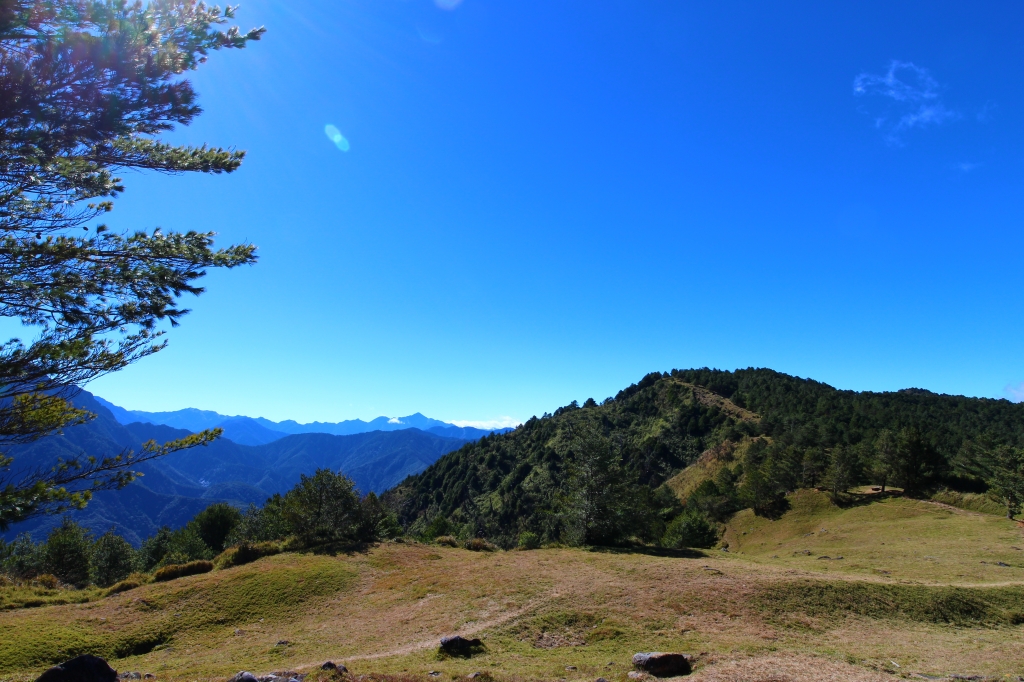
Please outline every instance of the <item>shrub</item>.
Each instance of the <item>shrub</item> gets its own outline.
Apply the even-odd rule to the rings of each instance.
[[[136,553],[133,547],[122,537],[112,532],[108,532],[99,538],[93,545],[89,571],[92,582],[101,587],[108,587],[126,578],[134,570],[136,562]]]
[[[497,549],[497,547],[483,538],[472,538],[465,543],[465,548],[472,551],[493,551]]]
[[[46,589],[57,589],[59,586],[59,581],[57,577],[51,574],[43,574],[35,577],[34,583]]]
[[[226,541],[230,546],[245,543],[251,544],[282,539],[289,535],[290,529],[283,515],[283,498],[280,494],[276,494],[267,500],[262,508],[251,504],[241,516],[240,521]]]
[[[541,545],[541,540],[539,535],[533,532],[527,531],[520,534],[518,540],[518,548],[525,550],[529,550],[538,549]]]
[[[670,523],[662,540],[663,546],[671,548],[709,548],[714,546],[718,540],[717,530],[710,520],[702,513],[698,511],[687,511],[678,516]]]
[[[199,512],[188,525],[192,527],[205,545],[214,551],[218,552],[224,550],[226,541],[241,521],[243,515],[234,507],[225,503],[216,503]]]
[[[65,516],[60,525],[52,530],[43,549],[43,567],[45,571],[54,575],[63,583],[77,587],[82,587],[88,584],[92,544],[87,530]]]
[[[199,560],[211,560],[215,554],[202,539],[195,528],[191,525],[186,525],[185,527],[170,533],[167,543],[166,552],[158,565],[184,564]]]
[[[283,514],[292,533],[307,547],[343,542],[352,542],[360,539],[362,520],[360,501],[352,480],[341,474],[336,474],[328,469],[318,469],[313,476],[302,475],[299,483],[284,496]]]
[[[160,582],[172,580],[186,576],[199,574],[208,572],[214,569],[212,561],[200,560],[182,564],[177,564],[165,566],[157,570],[153,576],[154,581]]]
[[[145,573],[135,572],[113,585],[106,591],[105,596],[108,596],[130,590],[150,582],[154,579]]]
[[[218,570],[250,563],[260,558],[277,554],[281,552],[281,548],[277,543],[269,542],[263,542],[254,544],[244,543],[226,550],[213,561]]]
[[[434,539],[435,543],[440,545],[452,547],[459,547],[459,542],[455,537],[451,535],[442,535]]]
[[[32,542],[31,537],[27,532],[17,536],[13,542],[3,547],[3,557],[0,563],[0,569],[16,580],[26,580],[42,572],[42,564],[43,560],[42,547]]]

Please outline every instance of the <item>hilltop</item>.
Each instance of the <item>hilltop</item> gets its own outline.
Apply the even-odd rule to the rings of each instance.
[[[407,527],[420,530],[440,517],[465,534],[483,536],[510,548],[525,531],[552,541],[561,539],[560,503],[568,473],[565,434],[589,424],[612,447],[624,470],[643,488],[656,493],[665,485],[684,496],[729,464],[730,475],[742,482],[744,466],[748,473],[756,469],[773,487],[766,493],[780,501],[784,492],[819,484],[831,451],[842,445],[868,454],[883,430],[911,434],[922,490],[945,486],[980,493],[985,485],[957,474],[951,462],[967,441],[1018,447],[1024,444],[1024,405],[998,400],[941,395],[918,389],[887,393],[842,391],[816,381],[794,377],[766,369],[726,371],[699,369],[651,374],[603,402],[573,403],[540,418],[534,417],[511,433],[493,434],[442,457],[423,472],[407,479],[387,494]],[[688,488],[676,477],[688,470]],[[651,505],[666,504],[664,496],[654,498]]]

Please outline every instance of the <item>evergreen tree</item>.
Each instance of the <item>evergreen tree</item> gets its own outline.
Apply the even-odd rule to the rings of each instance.
[[[195,282],[211,267],[230,268],[255,261],[255,247],[246,244],[214,249],[212,232],[163,233],[158,230],[118,234],[97,222],[124,188],[116,174],[126,169],[214,173],[233,172],[242,161],[243,152],[219,148],[170,145],[157,139],[159,134],[192,121],[200,112],[192,85],[181,75],[202,63],[210,51],[244,46],[264,31],[218,30],[234,13],[191,0],[0,0],[0,317],[13,319],[38,332],[30,342],[14,338],[0,345],[0,528],[34,515],[84,506],[93,490],[123,487],[135,477],[132,468],[142,461],[209,441],[216,434],[204,433],[160,448],[153,444],[136,453],[125,452],[96,460],[71,460],[15,477],[4,449],[84,422],[94,416],[70,404],[77,386],[128,365],[163,348],[159,324],[176,325],[188,311],[178,305],[179,297],[204,291]]]
[[[570,423],[559,436],[560,440],[559,448],[565,461],[565,483],[559,502],[565,540],[572,545],[620,543],[633,530],[639,529],[640,505],[645,496],[629,474],[623,467],[612,443],[604,437],[597,424],[581,418]]]
[[[989,493],[1000,500],[1005,506],[1007,518],[1012,519],[1024,509],[1024,449],[1003,445],[992,448],[982,447],[975,443],[967,442],[958,455],[956,463],[958,469],[968,474],[984,480],[989,486]]]
[[[137,557],[134,548],[122,537],[110,531],[97,539],[92,548],[89,569],[90,578],[93,583],[101,587],[107,587],[116,583],[125,578],[135,570]]]
[[[874,444],[874,455],[870,464],[870,472],[874,482],[880,484],[881,491],[884,495],[887,483],[892,479],[898,467],[898,445],[896,439],[888,429],[883,429],[876,438]]]
[[[833,448],[830,454],[830,462],[823,478],[833,502],[839,501],[841,495],[847,492],[849,488],[856,484],[861,474],[861,464],[859,454],[856,448],[840,444]]]
[[[235,507],[225,503],[215,503],[199,513],[189,522],[206,546],[216,552],[222,551],[225,547],[228,538],[241,521],[242,515]]]
[[[63,583],[77,587],[83,587],[89,583],[89,571],[92,546],[92,542],[87,530],[66,516],[59,525],[50,532],[42,552],[43,571],[53,575]]]
[[[283,512],[293,534],[305,545],[309,547],[338,542],[353,542],[363,539],[360,535],[362,522],[359,496],[352,480],[341,474],[336,474],[327,469],[318,469],[313,476],[302,475],[299,483],[284,496]]]

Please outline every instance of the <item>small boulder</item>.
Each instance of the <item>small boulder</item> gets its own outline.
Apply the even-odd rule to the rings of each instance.
[[[38,678],[36,682],[114,682],[118,681],[118,675],[107,663],[104,659],[91,655],[81,655],[62,663],[47,670]]]
[[[134,672],[123,672],[118,675],[118,678],[122,680],[137,680],[142,679],[142,674],[139,672],[132,671]]]
[[[331,661],[327,661],[321,665],[321,670],[337,670],[338,666]]]
[[[690,674],[692,670],[690,656],[685,654],[677,653],[649,652],[651,653],[638,653],[633,656],[632,662],[637,669],[657,677],[671,677]]]
[[[151,673],[145,673],[144,678],[144,679],[149,680],[154,680],[156,679],[156,675]]]
[[[456,635],[443,637],[440,641],[440,652],[451,656],[468,657],[483,646],[481,639],[469,639]]]
[[[246,671],[241,671],[227,681],[229,682],[259,682],[255,675],[250,672]]]
[[[608,680],[607,679],[603,677],[599,677],[595,682],[608,682]]]

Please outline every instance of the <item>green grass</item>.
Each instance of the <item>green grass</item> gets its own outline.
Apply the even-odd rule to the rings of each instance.
[[[995,625],[1019,625],[1024,623],[1024,586],[977,588],[943,587],[812,580],[800,580],[768,586],[757,595],[756,602],[761,609],[777,617],[799,614],[820,618],[835,619],[850,615],[879,619],[899,619],[917,622],[949,624],[964,626]]]
[[[354,674],[390,680],[421,679],[431,669],[448,681],[478,670],[499,679],[624,680],[632,653],[648,649],[707,653],[706,662],[751,656],[767,671],[736,679],[770,679],[771,656],[811,656],[803,662],[812,680],[821,660],[837,671],[831,679],[854,679],[858,667],[882,670],[897,660],[902,672],[1008,674],[1024,669],[1024,549],[1022,529],[1000,516],[948,508],[936,503],[898,498],[861,497],[852,506],[835,507],[823,493],[802,490],[790,498],[791,510],[774,522],[741,511],[727,527],[728,552],[672,553],[566,549],[477,552],[434,544],[389,543],[338,556],[284,553],[235,567],[136,588],[86,603],[0,611],[0,680],[32,680],[44,667],[77,653],[92,652],[108,658],[115,669],[154,672],[162,682],[225,678],[243,668],[260,674],[283,670],[316,671],[325,659],[344,662]],[[482,637],[486,650],[470,659],[438,660],[437,641],[444,634]]]
[[[176,641],[182,636],[203,638],[226,628],[241,627],[263,618],[287,619],[290,614],[297,616],[311,599],[344,591],[352,584],[354,573],[343,564],[328,557],[299,557],[292,555],[273,558],[238,568],[185,578],[161,584],[146,585],[101,601],[76,607],[62,607],[62,612],[49,608],[11,612],[4,622],[5,637],[0,638],[0,670],[36,668],[64,660],[76,654],[89,653],[112,659],[144,654]]]
[[[750,510],[740,511],[728,524],[723,539],[730,553],[759,563],[822,574],[869,576],[884,580],[929,583],[987,584],[1024,581],[1024,548],[1024,538],[1019,527],[1002,516],[953,509],[929,502],[898,497],[854,496],[849,507],[836,507],[826,494],[812,490],[802,490],[788,497],[792,508],[777,521],[755,516]]]

